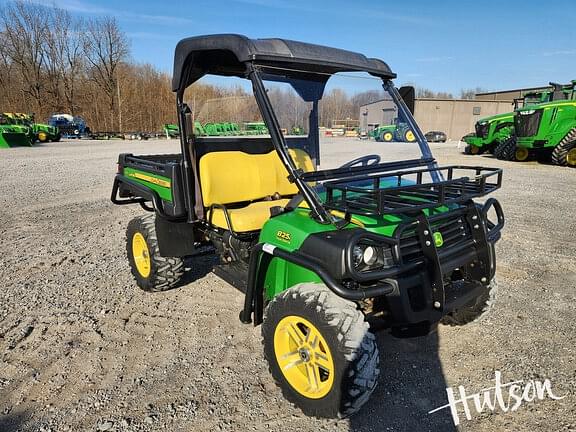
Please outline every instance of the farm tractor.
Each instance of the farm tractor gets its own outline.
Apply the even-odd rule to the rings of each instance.
[[[482,118],[475,125],[475,132],[463,137],[463,141],[467,144],[464,151],[466,154],[477,155],[488,152],[493,154],[499,158],[502,149],[501,145],[514,135],[514,112],[510,112]],[[522,106],[529,106],[552,100],[555,94],[553,91],[526,92],[521,99],[514,99],[514,111]],[[561,97],[557,92],[555,97],[560,97],[565,99],[565,92]]]
[[[16,113],[3,113],[4,116],[9,124],[25,127],[32,143],[37,142],[59,141],[61,137],[57,128],[49,125],[35,122],[34,114]]]
[[[243,306],[238,318],[245,324],[261,325],[264,353],[272,376],[288,401],[294,403],[307,415],[333,418],[354,415],[369,398],[388,359],[380,360],[374,331],[389,329],[395,337],[413,337],[434,331],[439,322],[460,327],[481,317],[493,302],[496,266],[495,247],[505,222],[501,206],[493,197],[482,203],[473,201],[501,187],[503,170],[495,168],[438,165],[424,136],[413,117],[414,89],[408,86],[397,89],[392,81],[396,76],[385,62],[353,52],[284,39],[250,39],[244,36],[228,34],[192,37],[180,41],[176,48],[172,87],[176,97],[181,149],[179,154],[144,155],[120,154],[112,189],[111,202],[120,205],[138,204],[149,213],[132,219],[127,225],[127,256],[136,284],[145,291],[161,292],[183,285],[185,267],[200,265],[194,256],[212,251],[216,255],[214,273],[243,293]],[[345,163],[322,162],[324,151],[333,155],[333,145],[320,142],[319,126],[320,105],[327,83],[353,75],[363,90],[366,79],[389,96],[402,122],[413,132],[416,157],[402,160],[374,142],[365,144],[381,154],[365,154],[363,149],[350,148],[363,153]],[[195,135],[190,107],[183,100],[185,89],[206,75],[230,76],[248,81],[269,135],[214,137]],[[306,135],[286,136],[268,91],[284,84],[308,106]]]
[[[406,123],[400,122],[396,119],[394,123],[395,124],[379,126],[369,133],[369,136],[380,142],[393,142],[391,141],[407,142],[411,143],[417,141],[414,133]]]
[[[31,146],[33,143],[32,137],[33,135],[29,127],[22,125],[13,123],[12,119],[8,117],[4,114],[0,112],[0,148],[6,148],[20,146]]]
[[[514,118],[515,134],[501,145],[500,159],[507,160],[526,161],[532,158],[543,160],[551,160],[556,165],[576,167],[576,79],[566,85],[556,85],[562,97],[556,98],[549,102],[524,107],[515,111]]]

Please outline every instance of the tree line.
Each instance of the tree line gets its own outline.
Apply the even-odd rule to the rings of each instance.
[[[82,116],[93,131],[159,131],[164,123],[176,123],[175,98],[171,90],[171,77],[150,64],[139,64],[130,57],[130,40],[114,18],[109,16],[86,18],[73,16],[66,10],[53,6],[49,7],[24,0],[17,0],[0,6],[0,112],[18,112],[35,113],[37,121],[43,122],[53,113],[65,113]],[[195,83],[184,95],[192,109],[195,119],[202,122],[232,121],[238,123],[261,120],[251,93],[244,87]],[[367,91],[351,95],[336,87],[325,94],[319,107],[320,125],[329,127],[335,120],[357,119],[360,106],[383,98],[383,91]],[[269,94],[283,127],[306,126],[310,106],[289,89],[270,87]],[[445,94],[431,94],[427,89],[418,89],[418,97],[453,97]]]

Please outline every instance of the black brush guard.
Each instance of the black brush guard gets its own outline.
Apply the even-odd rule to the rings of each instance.
[[[315,272],[330,290],[340,297],[354,301],[370,298],[385,297],[392,315],[390,321],[391,326],[408,326],[424,322],[437,323],[444,315],[461,307],[474,300],[485,290],[495,273],[494,244],[500,237],[505,221],[501,205],[491,197],[481,206],[469,201],[455,210],[430,216],[421,213],[411,221],[400,225],[391,239],[364,231],[352,239],[346,248],[346,255],[351,256],[353,248],[364,238],[377,238],[391,246],[397,265],[384,270],[367,272],[351,271],[352,279],[361,283],[354,289],[335,278],[324,263],[298,251],[287,251],[279,247],[264,243],[257,244],[252,248],[244,308],[239,315],[242,323],[250,323],[254,313],[254,325],[261,324],[263,316],[263,277],[272,258],[277,257]],[[445,283],[445,277],[455,269],[467,267],[469,281],[457,287]],[[410,297],[410,290],[416,288],[423,292],[423,303],[420,307],[416,306]],[[446,235],[446,247],[435,247],[433,233],[438,231]],[[496,221],[490,220],[488,214],[493,209],[496,215]],[[454,228],[462,229],[461,235],[455,235]],[[417,248],[417,254],[406,252],[411,248]],[[371,281],[371,285],[362,284]]]
[[[367,216],[375,216],[389,214],[397,214],[437,207],[441,205],[447,205],[463,203],[474,198],[483,196],[492,192],[501,187],[502,181],[502,170],[497,168],[490,168],[471,166],[455,166],[449,166],[373,174],[360,179],[343,179],[324,183],[326,194],[325,206],[330,209]],[[441,174],[445,180],[438,182],[424,182],[425,175],[429,175],[434,172]],[[396,183],[397,187],[379,187],[383,179],[392,180]],[[370,187],[350,185],[351,180],[355,183],[360,182],[371,183]],[[402,184],[408,181],[408,177],[415,177],[415,181],[410,179],[411,184]]]

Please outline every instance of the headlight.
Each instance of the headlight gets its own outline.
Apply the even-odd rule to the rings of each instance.
[[[379,269],[388,268],[394,265],[392,250],[386,246],[375,246],[363,244],[357,244],[353,249],[352,255],[353,259],[353,264],[356,270],[363,271],[375,270]]]

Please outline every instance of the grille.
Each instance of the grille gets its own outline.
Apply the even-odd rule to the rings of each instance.
[[[471,232],[464,215],[458,214],[431,221],[430,226],[433,232],[441,232],[444,242],[438,251],[443,251],[457,247],[471,238]],[[402,234],[400,240],[400,252],[403,263],[408,263],[416,261],[422,258],[423,254],[419,240],[414,228],[407,228]]]
[[[528,137],[536,135],[538,131],[543,110],[536,110],[529,114],[521,114],[522,112],[516,113],[515,118],[515,134],[520,137]]]
[[[476,123],[475,128],[476,132],[476,136],[480,138],[485,138],[487,137],[490,125],[489,123],[485,123],[481,124],[480,123]]]

